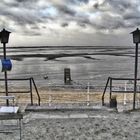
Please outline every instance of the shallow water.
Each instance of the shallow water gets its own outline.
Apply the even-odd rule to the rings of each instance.
[[[13,66],[12,71],[8,72],[8,78],[20,78],[33,77],[35,80],[38,86],[42,87],[48,85],[62,85],[64,82],[64,68],[71,68],[71,75],[74,85],[87,85],[89,81],[91,86],[105,86],[106,81],[109,76],[111,77],[126,78],[126,77],[130,78],[134,78],[134,48],[132,47],[76,47],[72,47],[27,47],[7,48],[7,55],[12,58],[12,62]],[[62,54],[65,54],[65,57],[60,56],[53,59],[48,60],[47,54],[51,54],[54,56]],[[0,77],[4,79],[4,74],[0,72]],[[48,79],[44,79],[44,75],[48,75]],[[1,57],[2,59],[2,50],[0,50]],[[5,84],[1,81],[1,85]],[[138,70],[138,76],[140,74]],[[140,64],[139,67],[140,69]]]

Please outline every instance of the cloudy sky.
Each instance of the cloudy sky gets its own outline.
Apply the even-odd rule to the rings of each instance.
[[[0,29],[5,28],[12,32],[10,38],[9,45],[18,46],[43,45],[123,45],[132,45],[132,37],[129,33],[139,27],[140,23],[140,0],[0,0]]]

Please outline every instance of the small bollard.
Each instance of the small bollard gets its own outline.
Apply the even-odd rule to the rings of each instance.
[[[116,108],[117,110],[117,101],[116,96],[112,96],[112,98],[110,100],[110,108]]]

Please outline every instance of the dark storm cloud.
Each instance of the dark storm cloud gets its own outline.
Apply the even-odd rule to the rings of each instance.
[[[21,34],[27,34],[31,36],[31,35],[36,36],[41,34],[37,31],[35,30],[39,29],[37,24],[40,23],[42,23],[42,21],[41,17],[39,17],[35,9],[33,9],[33,5],[35,6],[35,4],[30,3],[34,1],[32,0],[30,2],[25,0],[20,1],[18,0],[13,0],[9,1],[3,0],[0,5],[0,22],[2,26],[4,22],[7,26],[8,25],[11,30],[13,30],[17,32],[21,32]],[[24,6],[26,5],[32,5],[30,6]],[[14,27],[12,27],[14,22]],[[27,25],[29,26],[31,27],[27,27]],[[11,23],[13,24],[10,24]]]
[[[140,19],[140,12],[138,11],[130,11],[128,12],[123,15],[124,19],[128,20],[131,19]]]
[[[58,9],[65,15],[69,15],[70,17],[69,16],[69,21],[74,21],[78,23],[76,24],[82,28],[86,28],[84,27],[89,26],[92,28],[99,30],[106,30],[104,29],[112,30],[116,30],[120,28],[127,28],[134,27],[139,25],[140,16],[140,10],[139,5],[140,7],[140,1],[134,0],[135,1],[121,0],[95,0],[93,4],[93,5],[90,5],[89,5],[89,9],[86,9],[87,11],[83,11],[83,13],[79,11],[74,9],[70,9],[68,6],[64,6],[62,9],[61,5]],[[91,1],[91,4],[92,4],[93,0],[70,0],[71,4],[78,4],[78,2],[82,2],[86,4],[84,5],[88,5]],[[95,20],[91,20],[90,17],[98,12],[99,13],[96,17]],[[63,19],[64,21],[65,17],[67,19],[68,17],[64,16]],[[88,12],[88,15],[84,14],[87,12]],[[91,10],[92,8],[93,6],[93,10]]]
[[[34,25],[29,28],[34,29],[38,30],[40,28],[36,25]]]
[[[117,17],[119,18],[113,18],[113,17],[109,15],[106,15],[102,17],[102,21],[100,25],[98,24],[97,26],[99,30],[100,28],[103,29],[117,29],[121,27],[124,27],[124,24],[121,18]]]
[[[62,23],[61,25],[62,27],[66,27],[70,24],[66,23]]]
[[[102,2],[100,1],[96,1],[93,5],[94,12],[99,12],[100,14],[100,21],[97,20],[97,23],[95,20],[95,22],[93,21],[91,22],[93,26],[94,26],[98,29],[111,29],[126,28],[138,26],[138,25],[140,18],[140,1],[134,0],[135,1],[121,0],[103,0]]]
[[[35,33],[32,35],[37,34],[35,30],[40,30],[40,28],[44,26],[47,27],[47,24],[50,22],[57,24],[58,23],[61,27],[65,27],[70,26],[69,22],[75,22],[77,26],[78,26],[83,29],[87,27],[92,28],[98,31],[99,30],[104,30],[106,29],[113,30],[121,28],[126,28],[138,26],[140,23],[140,1],[136,0],[131,1],[127,0],[59,0],[10,0],[1,0],[0,7],[0,21],[4,20],[8,20],[9,24],[11,23],[9,22],[14,22],[16,26],[17,26],[24,31],[22,32],[28,33],[27,30],[31,29],[31,33],[34,29]],[[30,28],[25,27],[30,25]],[[40,26],[39,24],[44,24]]]
[[[116,9],[119,8],[120,10],[123,9],[124,10],[133,8],[137,5],[134,3],[134,0],[133,2],[128,0],[107,0],[104,2],[108,2],[112,7]]]
[[[99,5],[100,4],[97,3],[93,4],[93,7],[96,9],[100,8],[99,7]]]
[[[86,24],[85,23],[77,22],[77,25],[83,28],[86,28]]]
[[[140,14],[140,8],[139,10],[140,2],[140,1],[134,0],[135,1],[121,0],[107,0],[103,3],[105,4],[108,3],[112,9],[111,12],[117,13],[123,16],[123,15],[126,16],[128,14],[130,14],[135,17],[136,16]]]
[[[28,0],[26,0],[15,0],[18,2],[24,2]]]
[[[43,34],[33,31],[25,30],[24,31],[23,29],[22,35],[27,35],[28,33],[28,36],[39,36]]]
[[[23,3],[27,2],[30,3],[37,2],[39,0],[14,0],[19,3]]]
[[[70,3],[78,4],[81,3],[86,3],[86,4],[90,1],[88,0],[69,0]]]
[[[61,6],[59,6],[57,7],[59,12],[62,14],[71,15],[69,16],[73,16],[77,13],[76,12],[67,6],[63,5]]]
[[[88,0],[77,0],[80,2],[88,3],[90,1]]]
[[[3,10],[0,14],[7,17],[7,19],[9,19],[13,21],[17,24],[21,25],[34,24],[35,24],[42,21],[41,19],[33,14],[30,14],[28,10],[24,10],[23,8],[23,11],[20,11],[16,10],[18,11],[11,10],[7,11]]]
[[[75,20],[79,26],[80,24],[81,27],[85,27],[87,25],[91,25],[92,24],[90,20],[89,21],[89,17],[85,16],[79,16],[75,17]]]
[[[35,24],[37,22],[41,22],[41,18],[37,16],[36,17],[36,12],[34,11],[31,10],[33,9],[29,9],[18,4],[18,2],[14,1],[10,3],[8,3],[10,5],[7,5],[7,3],[5,5],[5,2],[3,2],[0,6],[0,15],[3,16],[7,17],[7,18],[12,20],[13,21],[18,24],[24,25],[25,24]],[[12,6],[15,5],[17,6]]]

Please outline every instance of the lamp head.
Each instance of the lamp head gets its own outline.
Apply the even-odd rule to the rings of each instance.
[[[11,32],[8,31],[4,29],[0,32],[0,37],[1,43],[8,43],[9,39],[9,36]]]
[[[140,43],[140,30],[138,28],[134,31],[130,33],[133,35],[133,43]]]

